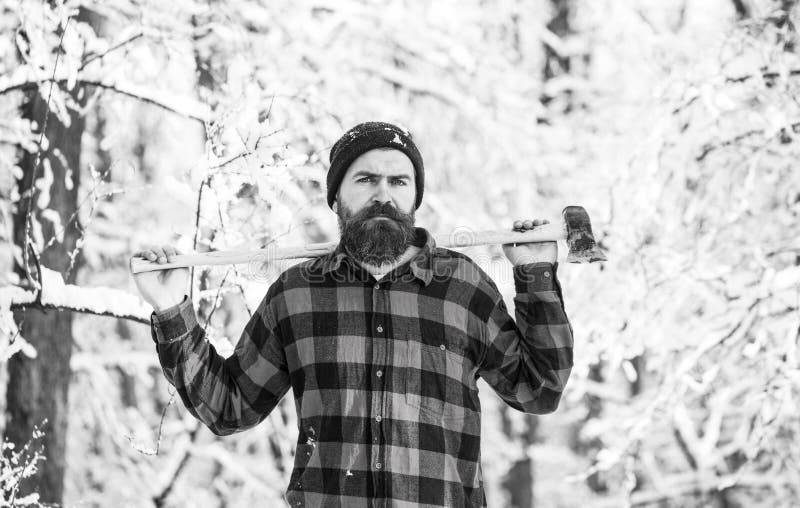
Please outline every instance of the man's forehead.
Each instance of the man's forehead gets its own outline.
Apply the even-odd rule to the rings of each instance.
[[[364,172],[372,174],[399,176],[414,177],[414,171],[413,164],[409,158],[401,151],[393,149],[375,149],[364,153],[353,162],[348,169],[347,176],[354,176],[358,173]]]

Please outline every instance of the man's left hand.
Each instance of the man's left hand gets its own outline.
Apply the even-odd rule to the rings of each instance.
[[[557,242],[552,241],[548,242],[539,242],[512,244],[506,244],[502,246],[504,252],[507,257],[513,266],[539,262],[547,262],[553,264],[556,262],[558,254]],[[525,231],[533,229],[537,226],[550,223],[548,220],[540,219],[532,220],[515,220],[513,227],[513,231]]]

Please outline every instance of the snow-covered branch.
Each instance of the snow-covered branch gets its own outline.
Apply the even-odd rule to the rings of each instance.
[[[406,90],[410,93],[418,95],[429,96],[451,106],[457,107],[461,104],[465,103],[462,93],[454,90],[447,90],[441,82],[437,83],[427,83],[412,74],[403,72],[388,66],[371,66],[363,65],[356,68],[368,74],[381,79],[390,84]]]
[[[78,78],[74,83],[81,86],[95,87],[110,91],[165,110],[202,123],[210,121],[211,113],[209,107],[193,98],[164,91],[155,90],[129,83],[120,83],[109,80]],[[62,87],[71,81],[64,77],[51,78],[47,77],[39,80],[27,80],[4,84],[0,91],[0,95],[4,95],[14,91],[21,91],[33,89],[43,83],[53,82]]]
[[[9,286],[0,288],[0,308],[7,308],[14,309],[33,306],[46,309],[66,310],[97,315],[114,317],[149,324],[153,309],[139,297],[123,290],[104,287],[84,287],[64,283],[63,279],[58,272],[42,267],[42,276],[43,286],[40,303],[36,303],[36,292],[24,289],[18,286]]]

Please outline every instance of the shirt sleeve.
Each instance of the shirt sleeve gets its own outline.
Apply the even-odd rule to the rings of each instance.
[[[290,386],[285,353],[280,340],[268,293],[246,325],[231,356],[225,360],[209,342],[202,326],[198,323],[194,307],[187,295],[180,304],[151,313],[151,330],[162,369],[167,379],[176,389],[187,409],[216,435],[226,435],[251,428],[262,421],[277,405]]]
[[[527,413],[546,414],[556,410],[573,365],[573,330],[565,312],[560,284],[556,277],[557,263],[533,263],[513,267],[516,295],[514,299],[516,322],[508,313],[506,305],[493,283],[494,300],[493,307],[485,326],[483,337],[483,353],[479,362],[478,373],[498,394],[510,406]]]

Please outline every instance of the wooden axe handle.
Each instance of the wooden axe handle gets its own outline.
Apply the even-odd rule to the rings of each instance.
[[[338,242],[328,242],[285,247],[268,247],[263,249],[242,251],[218,251],[196,254],[185,254],[175,255],[171,263],[157,263],[141,258],[131,258],[130,265],[131,273],[137,273],[183,267],[251,263],[264,263],[282,259],[311,258],[327,254],[336,248]],[[437,247],[458,248],[481,245],[557,241],[566,239],[566,230],[563,222],[558,224],[544,224],[526,232],[504,231],[489,231],[475,232],[465,228],[457,230],[449,234],[434,235]]]

